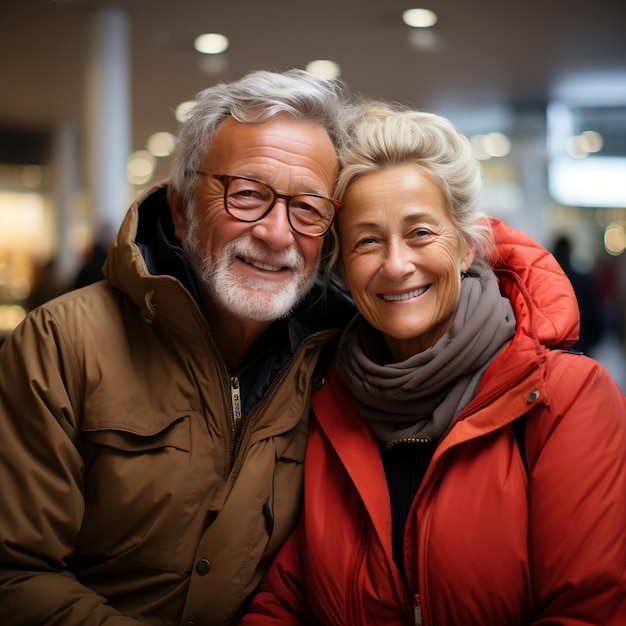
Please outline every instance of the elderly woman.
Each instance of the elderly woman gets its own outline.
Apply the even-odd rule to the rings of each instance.
[[[373,104],[365,107],[343,157],[344,166],[338,182],[338,197],[344,201],[337,223],[340,251],[337,268],[360,311],[345,331],[312,402],[315,416],[305,463],[305,499],[301,520],[269,572],[243,624],[397,625],[414,623],[441,626],[591,625],[624,626],[626,617],[626,399],[603,367],[585,356],[564,351],[577,338],[577,305],[570,285],[553,258],[535,242],[495,220],[488,220],[475,210],[480,185],[478,168],[467,140],[440,116]]]

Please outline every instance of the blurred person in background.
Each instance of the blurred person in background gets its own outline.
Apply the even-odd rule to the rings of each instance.
[[[54,624],[58,626],[211,625],[234,623],[299,514],[312,373],[323,347],[336,336],[355,310],[344,294],[321,283],[318,268],[325,240],[339,205],[331,196],[338,171],[337,150],[343,140],[348,95],[343,85],[295,70],[284,73],[254,72],[239,81],[205,89],[181,130],[170,182],[151,188],[131,206],[108,252],[102,281],[65,295],[34,310],[0,348],[0,623],[5,626]]]
[[[77,289],[98,281],[104,279],[103,267],[106,260],[108,249],[113,238],[114,234],[112,227],[108,224],[103,224],[98,227],[95,239],[92,243],[85,251],[83,255],[83,262],[75,276],[72,285],[72,289]]]
[[[555,241],[553,248],[554,255],[572,284],[578,303],[580,318],[580,331],[578,340],[571,349],[589,355],[602,339],[604,334],[604,317],[600,292],[596,286],[593,273],[581,271],[575,267],[572,261],[573,248],[570,238],[565,235],[561,235]]]
[[[338,270],[360,310],[345,331],[312,399],[314,414],[306,457],[303,512],[296,528],[273,563],[240,626],[423,624],[427,626],[554,625],[624,626],[626,618],[626,399],[602,365],[587,357],[565,351],[577,338],[578,310],[571,284],[553,257],[533,240],[476,211],[481,178],[469,141],[442,117],[379,104],[366,105],[345,149],[335,194],[343,204],[336,223],[340,244]]]
[[[70,287],[60,277],[58,271],[58,262],[56,257],[52,257],[35,265],[32,287],[25,301],[25,307],[27,311],[31,311],[42,304],[68,291]]]

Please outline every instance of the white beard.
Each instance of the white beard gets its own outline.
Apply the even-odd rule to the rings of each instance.
[[[310,273],[304,273],[305,264],[304,259],[294,247],[281,252],[274,252],[255,242],[244,240],[234,240],[228,243],[216,257],[207,256],[201,247],[197,234],[197,220],[191,219],[182,244],[195,275],[202,288],[215,304],[237,317],[259,321],[272,321],[287,316],[312,287],[317,271],[317,267]],[[291,268],[291,276],[288,281],[280,283],[275,281],[243,276],[232,268],[236,257],[259,260],[268,265]]]

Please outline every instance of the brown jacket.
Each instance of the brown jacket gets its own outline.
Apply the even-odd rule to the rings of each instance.
[[[231,395],[234,378],[217,353],[172,234],[164,186],[153,189],[131,207],[110,250],[105,270],[108,280],[65,295],[33,311],[0,349],[0,622],[3,626],[44,624],[110,626],[194,624],[198,626],[232,623],[294,523],[299,509],[312,373],[322,347],[339,332],[328,320],[319,296],[302,303],[290,321],[277,325],[253,363],[239,372],[244,402],[244,426],[238,441],[234,441]],[[334,310],[335,326],[342,326],[347,318]]]

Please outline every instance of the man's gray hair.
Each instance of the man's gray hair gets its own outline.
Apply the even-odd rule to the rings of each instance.
[[[286,115],[311,122],[325,129],[337,150],[342,148],[345,136],[345,128],[350,111],[347,89],[341,81],[319,78],[302,70],[294,69],[281,73],[266,71],[253,71],[234,83],[221,83],[201,91],[182,126],[179,134],[170,177],[170,184],[180,196],[187,211],[192,206],[198,179],[195,170],[199,169],[211,145],[213,135],[220,123],[230,116],[243,124],[258,124],[266,122],[280,115]]]

